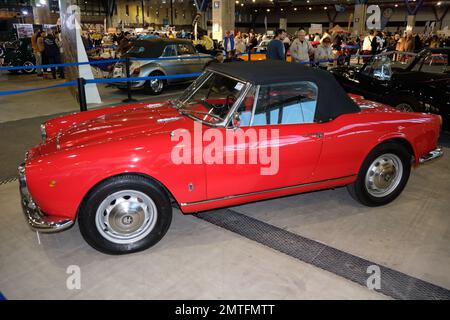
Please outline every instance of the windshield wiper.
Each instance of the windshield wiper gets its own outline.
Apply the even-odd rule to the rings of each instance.
[[[207,115],[213,118],[217,119],[221,121],[225,120],[224,119],[217,115],[206,112],[193,110],[184,109],[180,108],[182,109],[178,109],[181,114],[187,115],[191,115],[194,113],[202,115]],[[200,120],[202,120],[201,118]]]

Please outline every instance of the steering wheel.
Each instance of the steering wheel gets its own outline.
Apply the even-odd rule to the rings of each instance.
[[[236,100],[234,95],[233,94],[229,94],[228,96],[227,94],[224,104],[219,108],[224,109],[226,109],[229,105],[230,100],[233,100],[233,105],[235,101]]]

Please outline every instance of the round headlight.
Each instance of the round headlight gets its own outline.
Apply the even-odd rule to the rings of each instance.
[[[41,136],[42,140],[44,140],[45,141],[47,136],[46,131],[46,129],[45,124],[41,124],[40,127]]]

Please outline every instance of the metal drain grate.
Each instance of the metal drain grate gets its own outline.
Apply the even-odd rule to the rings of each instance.
[[[6,184],[17,180],[18,178],[16,175],[15,177],[5,178],[7,179],[0,180],[0,185]]]
[[[367,260],[342,251],[282,229],[229,209],[221,209],[212,212],[197,214],[196,217],[255,241],[285,254],[357,283],[365,287],[369,275],[366,270],[370,266],[377,265],[381,272],[381,288],[376,291],[396,299],[409,300],[450,300],[450,290],[441,287]]]

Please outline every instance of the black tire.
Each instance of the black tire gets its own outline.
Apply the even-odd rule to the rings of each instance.
[[[144,250],[154,245],[161,240],[166,233],[171,223],[172,217],[172,207],[168,195],[159,184],[152,180],[141,176],[131,175],[123,175],[121,176],[113,177],[101,183],[97,186],[87,195],[79,209],[78,218],[78,222],[81,234],[88,244],[97,250],[107,254],[127,254]],[[97,217],[97,212],[102,203],[110,196],[122,191],[126,192],[132,190],[148,196],[152,200],[157,210],[156,217],[156,222],[153,222],[151,231],[142,238],[132,243],[118,243],[110,240],[104,235],[106,232],[101,233],[98,228],[96,223],[101,217]],[[124,221],[125,216],[120,216],[119,220]],[[107,217],[110,217],[112,212],[116,209],[112,209]],[[105,230],[109,228],[105,227]]]
[[[36,69],[34,68],[32,69],[22,69],[21,72],[25,74],[30,74],[34,73]],[[27,61],[29,60],[25,61],[22,65],[23,66],[34,66],[35,64],[31,61]]]
[[[144,85],[144,93],[152,95],[157,95],[161,94],[164,90],[167,84],[166,80],[159,80],[160,82],[157,89],[153,88],[150,80],[147,80]],[[148,76],[164,76],[164,74],[162,72],[158,71],[154,71]]]
[[[412,155],[408,151],[402,144],[394,142],[386,142],[374,148],[368,155],[364,161],[360,169],[356,180],[353,184],[347,185],[347,189],[352,197],[364,205],[372,207],[384,205],[389,203],[398,197],[405,187],[410,175]],[[401,162],[402,168],[402,173],[397,185],[390,190],[385,196],[381,194],[376,196],[373,195],[374,191],[368,189],[366,182],[366,175],[372,176],[373,174],[369,173],[369,169],[372,168],[372,164],[376,165],[375,160],[384,155],[385,156],[395,155]],[[383,177],[381,174],[377,177]]]
[[[402,96],[400,97],[395,99],[394,107],[398,110],[405,112],[421,112],[422,110],[420,103],[413,97],[406,96]]]

